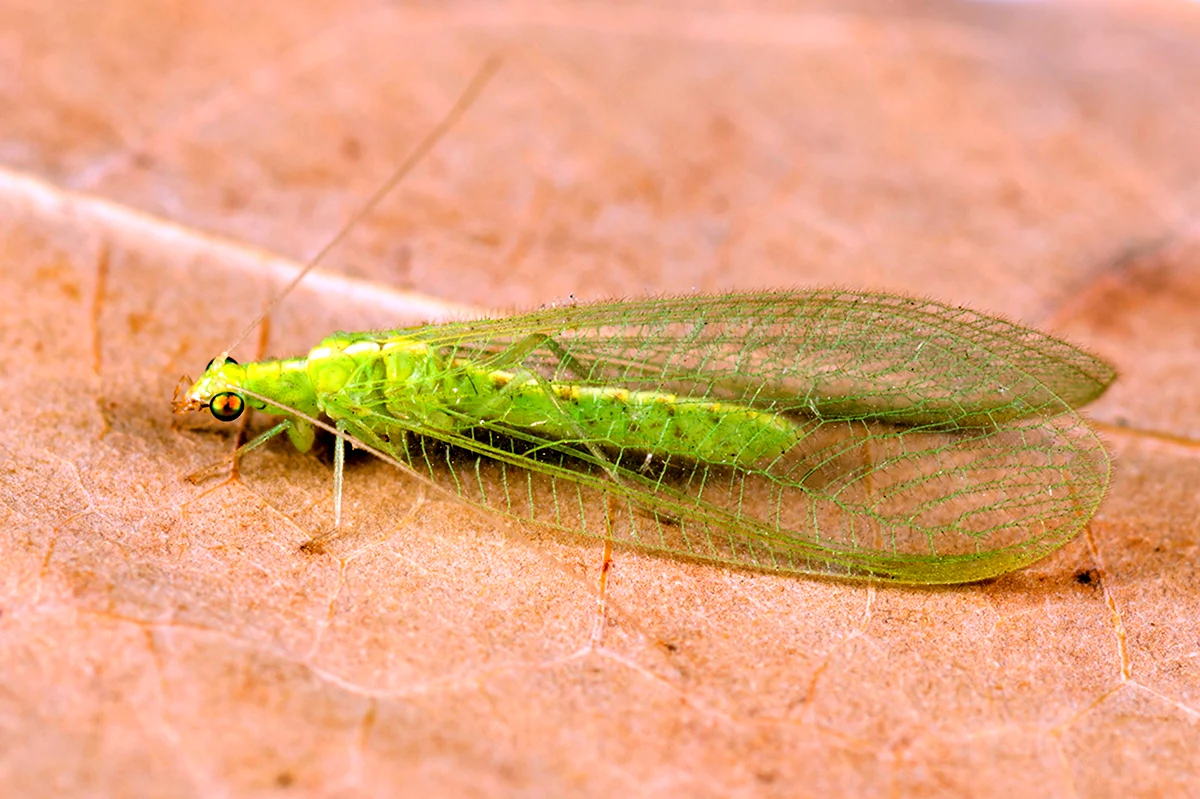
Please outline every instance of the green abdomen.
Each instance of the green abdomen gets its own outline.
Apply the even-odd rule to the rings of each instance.
[[[404,337],[390,339],[344,334],[331,337],[310,353],[308,371],[326,414],[333,418],[350,418],[380,434],[392,432],[383,428],[431,429],[464,432],[484,421],[527,432],[549,440],[582,441],[619,452],[627,450],[744,467],[763,465],[785,452],[801,438],[800,427],[787,417],[737,404],[676,396],[670,393],[542,381],[527,373],[485,369],[462,359],[450,364],[420,341]]]
[[[476,401],[469,403],[469,409],[483,418],[559,440],[585,440],[609,449],[642,451],[663,456],[682,456],[701,461],[746,467],[776,458],[797,442],[800,436],[799,427],[785,417],[736,404],[678,397],[669,393],[583,386],[569,383],[545,383],[528,377],[519,385],[515,384],[520,378],[505,372],[478,371],[470,372],[464,382],[472,387]]]

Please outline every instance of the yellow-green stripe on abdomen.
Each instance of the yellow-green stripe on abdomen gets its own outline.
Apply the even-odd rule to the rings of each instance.
[[[604,447],[644,451],[664,456],[676,455],[710,463],[749,467],[771,461],[795,444],[801,436],[800,427],[786,417],[736,404],[680,397],[667,393],[533,381],[517,386],[508,385],[513,378],[509,373],[491,372],[474,374],[475,399],[469,409],[460,404],[459,409],[552,439],[576,440],[583,436]]]

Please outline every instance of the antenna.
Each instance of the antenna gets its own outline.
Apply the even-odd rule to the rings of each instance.
[[[256,328],[274,309],[349,233],[405,177],[421,162],[441,139],[448,133],[475,101],[502,64],[502,59],[494,53],[481,65],[455,102],[434,128],[418,143],[388,180],[383,183],[350,218],[337,233],[296,275],[267,305],[265,309],[243,330],[220,357],[221,361]]]

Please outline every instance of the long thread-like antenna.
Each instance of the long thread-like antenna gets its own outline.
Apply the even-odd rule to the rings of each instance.
[[[261,314],[248,325],[220,357],[221,361],[256,328],[271,312],[350,232],[395,186],[415,168],[473,104],[502,64],[502,59],[494,54],[482,64],[453,105],[434,128],[421,140],[387,181],[380,186],[338,232],[295,276],[268,304]]]

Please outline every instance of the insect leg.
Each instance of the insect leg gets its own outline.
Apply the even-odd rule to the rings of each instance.
[[[277,424],[236,449],[230,455],[191,474],[186,478],[195,485],[213,478],[228,464],[232,466],[237,464],[241,457],[265,443],[272,438],[292,428],[292,419],[287,419]]]
[[[528,381],[536,382],[559,415],[561,422],[568,426],[596,461],[605,471],[607,475],[614,483],[621,484],[617,465],[613,459],[591,440],[587,433],[582,427],[563,407],[555,393],[551,382],[535,371],[526,371],[520,377],[524,379],[515,379],[501,391],[501,396]]]
[[[339,435],[335,437],[334,460],[334,530],[340,529],[345,458],[345,439],[343,435]],[[340,419],[336,424],[337,430],[341,433],[346,433],[346,427]]]
[[[573,356],[553,337],[544,333],[532,333],[510,345],[496,355],[494,361],[495,366],[502,368],[522,363],[524,359],[539,348],[543,347],[558,359],[559,365],[565,368],[568,373],[577,379],[586,379],[587,371],[582,363]]]

